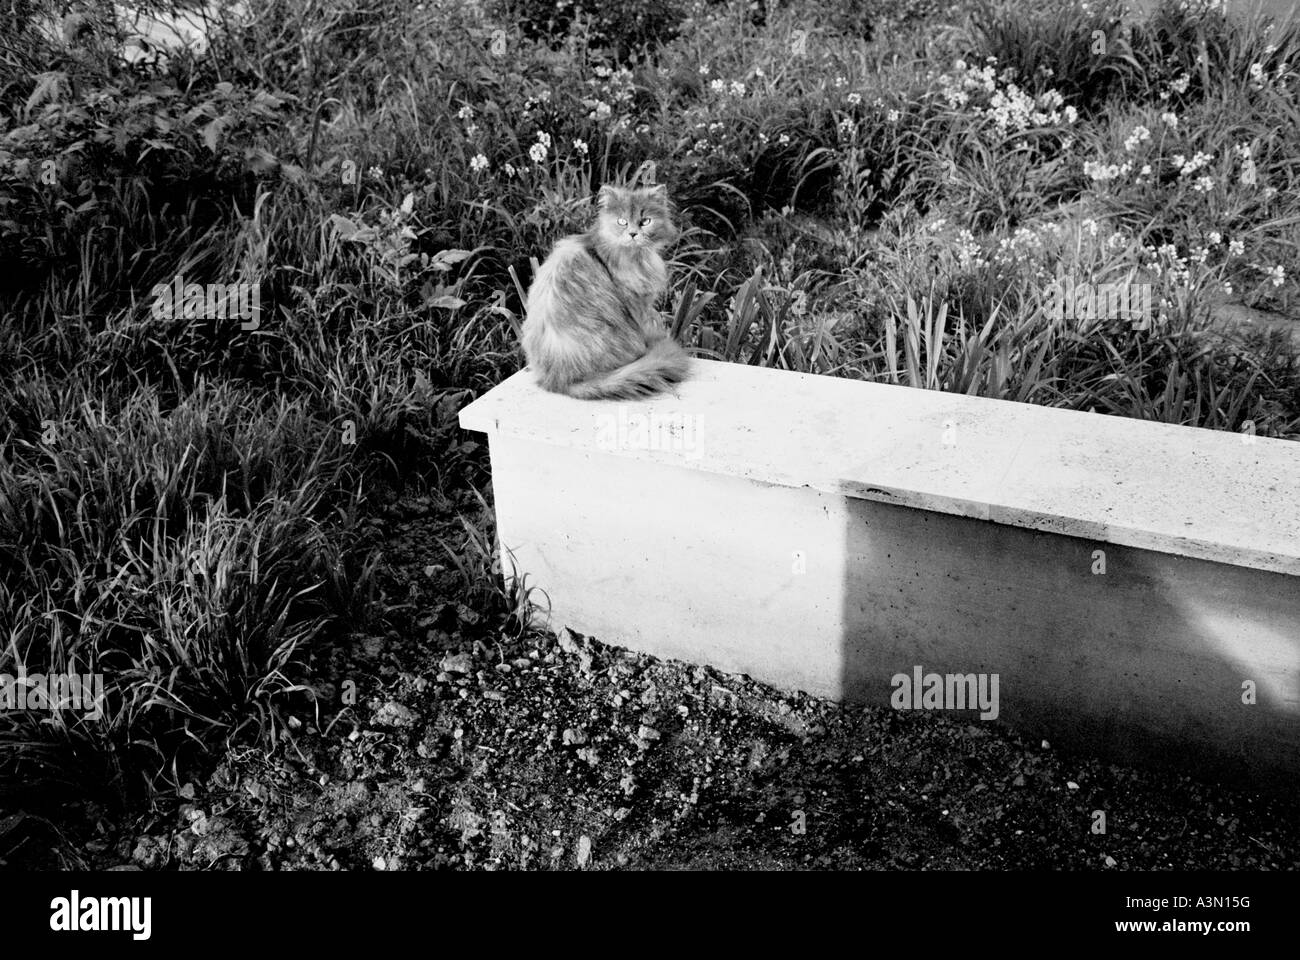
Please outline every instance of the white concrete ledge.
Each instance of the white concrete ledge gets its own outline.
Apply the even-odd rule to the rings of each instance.
[[[798,487],[1265,570],[1300,574],[1300,443],[881,384],[701,360],[679,392],[632,404],[582,402],[538,390],[528,371],[521,371],[460,412],[461,427],[793,487]],[[693,449],[649,449],[601,442],[602,428],[622,408],[623,416],[681,420],[697,439]]]
[[[580,401],[543,392],[523,370],[462,410],[461,426],[488,433],[503,568],[523,575],[550,602],[551,624],[663,657],[699,662],[824,696],[881,704],[895,702],[894,678],[915,672],[998,675],[1001,722],[1119,759],[1170,763],[1293,790],[1300,775],[1300,444],[958,395],[696,360],[693,376],[674,394],[631,403]]]

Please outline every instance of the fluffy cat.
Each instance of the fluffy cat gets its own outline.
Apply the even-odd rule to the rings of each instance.
[[[543,389],[584,399],[626,399],[647,396],[683,380],[688,373],[689,357],[667,334],[655,304],[667,287],[667,269],[659,252],[675,235],[665,186],[633,189],[605,185],[599,190],[597,219],[585,234],[568,236],[558,241],[529,288],[521,341],[525,355]]]

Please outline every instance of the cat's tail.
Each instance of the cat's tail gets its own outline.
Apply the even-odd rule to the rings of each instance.
[[[664,338],[652,342],[646,354],[631,362],[604,374],[570,384],[563,392],[580,399],[633,399],[648,396],[667,389],[686,378],[689,367],[689,357],[672,339]]]

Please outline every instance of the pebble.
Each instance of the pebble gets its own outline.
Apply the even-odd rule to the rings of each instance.
[[[440,667],[443,672],[466,675],[472,673],[472,660],[469,654],[462,653],[460,654],[446,656],[442,661]]]
[[[388,701],[375,713],[374,723],[387,726],[408,726],[414,723],[417,718],[416,714],[411,709],[396,701]]]

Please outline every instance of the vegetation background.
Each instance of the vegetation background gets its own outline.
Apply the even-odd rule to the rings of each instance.
[[[576,2],[569,0],[261,0],[206,8],[201,40],[188,50],[158,41],[189,4],[2,1],[0,81],[0,672],[99,672],[108,679],[104,714],[0,713],[0,856],[11,863],[285,867],[736,864],[909,865],[1297,865],[1296,833],[1267,801],[1098,764],[936,719],[864,714],[576,640],[556,647],[528,585],[503,584],[494,546],[486,450],[456,427],[457,409],[519,367],[516,337],[532,260],[586,221],[601,182],[667,182],[684,226],[666,309],[678,338],[700,356],[1300,440],[1300,363],[1291,329],[1300,278],[1300,32],[1197,0],[1126,10],[1121,3],[1056,0],[1031,5],[931,0]],[[1153,284],[1153,323],[1053,319],[1044,292],[1060,279]],[[151,288],[184,280],[259,285],[261,323],[153,315]],[[1107,848],[1077,825],[1103,793],[1130,816]],[[836,827],[791,839],[788,812],[796,802]]]

